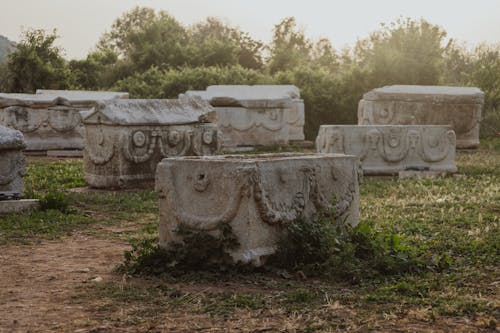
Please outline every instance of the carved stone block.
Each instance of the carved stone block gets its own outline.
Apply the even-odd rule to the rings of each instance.
[[[484,101],[484,94],[479,88],[465,87],[425,86],[397,85],[375,89],[365,94],[358,107],[358,125],[450,125],[457,135],[457,148],[477,148],[479,144],[479,132],[482,108]]]
[[[216,153],[220,147],[220,140],[216,124],[203,123],[214,119],[215,113],[209,104],[200,100],[184,99],[182,100],[118,100],[98,103],[94,110],[85,114],[83,118],[86,134],[86,138],[84,154],[84,173],[85,179],[90,186],[100,188],[115,188],[132,186],[149,181],[153,181],[157,164],[163,158],[173,156],[196,155],[207,155]]]
[[[177,232],[179,226],[197,231],[205,231],[217,236],[219,224],[229,223],[241,246],[230,253],[234,261],[261,265],[265,257],[274,253],[277,241],[284,231],[286,225],[300,217],[310,219],[319,212],[329,211],[333,213],[338,222],[354,225],[358,223],[359,190],[358,177],[358,158],[353,156],[330,154],[265,154],[261,155],[234,155],[203,157],[190,157],[168,158],[161,161],[157,168],[156,187],[160,197],[160,246],[166,247],[170,244],[182,241],[182,237]]]
[[[219,127],[223,136],[223,147],[229,147],[264,145],[287,144],[291,141],[304,141],[303,129],[305,122],[304,104],[297,87],[290,85],[217,85],[208,87],[206,91],[187,91],[186,95],[195,96],[208,101],[216,108]]]
[[[408,170],[456,172],[455,155],[456,137],[450,126],[428,125],[378,125],[321,125],[316,142],[317,151],[321,153],[335,153],[355,155],[359,156],[364,174],[370,175],[385,174],[396,174],[401,171]]]
[[[83,138],[84,132],[79,111],[91,109],[100,100],[106,100],[120,98],[129,98],[127,93],[80,91],[38,90],[36,94],[0,94],[0,124],[19,130],[24,134],[28,150],[48,150],[83,149]]]
[[[24,183],[23,179],[25,172],[25,158],[22,152],[25,147],[23,136],[21,132],[0,125],[0,200],[19,197],[24,191]]]

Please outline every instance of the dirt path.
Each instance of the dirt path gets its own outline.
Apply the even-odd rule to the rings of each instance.
[[[0,247],[0,332],[27,332],[70,331],[76,322],[89,320],[89,314],[83,306],[79,306],[72,300],[78,287],[96,277],[102,277],[105,281],[112,279],[112,269],[123,259],[123,252],[127,247],[126,242],[93,239],[78,233],[62,241],[44,241],[40,244],[26,245],[9,245]]]

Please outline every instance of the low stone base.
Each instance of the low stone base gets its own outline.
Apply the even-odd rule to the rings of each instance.
[[[81,150],[50,150],[45,154],[49,157],[83,157],[83,151]]]
[[[406,170],[404,171],[400,171],[398,174],[399,179],[433,179],[446,177],[448,174],[448,172],[442,171],[426,171],[410,170]]]
[[[255,147],[245,146],[241,147],[223,147],[222,150],[224,152],[232,153],[243,152],[248,152],[255,151],[256,149]]]
[[[39,205],[39,200],[35,199],[22,199],[20,200],[8,200],[0,201],[0,214],[19,213],[27,213],[31,212],[36,209]]]

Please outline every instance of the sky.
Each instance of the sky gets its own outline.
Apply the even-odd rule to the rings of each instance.
[[[65,49],[65,57],[69,59],[82,59],[95,45],[102,34],[110,28],[114,20],[126,11],[136,6],[143,6],[167,11],[185,26],[199,22],[210,16],[219,18],[229,24],[249,33],[255,38],[268,43],[272,39],[272,28],[285,17],[294,16],[300,27],[304,29],[307,36],[315,40],[325,37],[330,39],[336,49],[353,46],[358,39],[364,39],[373,31],[379,29],[381,23],[389,23],[400,17],[422,18],[445,29],[450,37],[464,43],[467,47],[472,48],[482,42],[500,43],[500,0],[145,0],[141,1],[127,0],[0,0],[0,34],[14,41],[19,41],[22,30],[29,28],[56,29],[59,37],[57,44]]]

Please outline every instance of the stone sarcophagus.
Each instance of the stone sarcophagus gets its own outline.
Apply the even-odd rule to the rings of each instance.
[[[321,125],[316,142],[316,148],[319,153],[334,153],[355,155],[359,157],[364,174],[371,175],[388,175],[407,170],[423,171],[427,170],[441,172],[456,172],[455,155],[456,138],[451,126],[437,125],[336,125]]]
[[[28,150],[39,150],[43,151],[50,150],[83,149],[83,126],[81,122],[80,111],[91,109],[97,101],[121,98],[128,98],[128,93],[78,91],[38,90],[36,94],[0,94],[0,124],[16,129],[22,132],[25,138]]]
[[[290,85],[217,85],[210,86],[204,91],[188,91],[185,95],[198,97],[208,101],[216,108],[219,129],[222,133],[225,147],[251,146],[281,144],[287,144],[291,141],[304,141],[304,135],[303,129],[305,122],[304,102],[300,97],[300,92],[297,87]]]
[[[22,133],[19,131],[8,128],[0,125],[0,200],[4,200],[13,198],[17,198],[23,194],[24,190],[24,183],[23,179],[25,172],[25,158],[22,151],[24,150],[25,145]]]
[[[181,227],[189,230],[207,232],[217,236],[220,231],[220,224],[229,224],[240,246],[229,253],[234,261],[261,265],[264,258],[276,251],[276,243],[285,230],[286,225],[299,218],[311,219],[315,214],[328,211],[333,214],[338,223],[357,224],[359,199],[358,168],[359,160],[354,156],[331,154],[264,154],[260,155],[229,155],[223,156],[166,158],[158,165],[156,177],[156,188],[160,198],[160,230],[159,234],[160,246],[166,247],[183,241],[178,232]]]
[[[484,94],[480,89],[471,87],[426,86],[394,85],[375,89],[363,95],[358,107],[358,125],[450,125],[457,135],[457,148],[477,148],[479,144],[479,131]]]
[[[83,116],[86,139],[84,153],[84,173],[85,179],[90,186],[100,188],[115,188],[132,186],[145,182],[154,180],[156,167],[162,158],[173,156],[196,155],[208,155],[216,153],[220,147],[220,140],[216,124],[211,122],[215,122],[215,113],[212,107],[206,102],[196,99],[185,98],[177,100],[119,100],[100,102],[92,111],[86,112]]]

